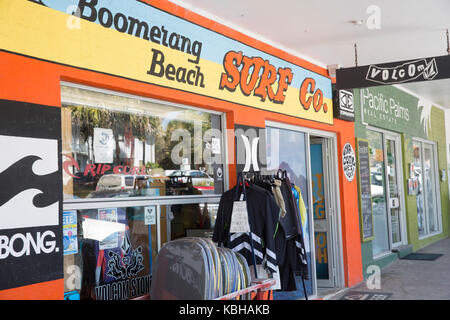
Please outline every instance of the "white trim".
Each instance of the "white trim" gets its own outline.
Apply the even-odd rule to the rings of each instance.
[[[140,198],[136,197],[124,198],[106,198],[80,199],[63,201],[63,210],[76,210],[93,209],[109,207],[119,207],[157,205],[189,204],[202,203],[219,203],[221,195],[205,195],[201,196],[191,195],[185,196],[170,196],[148,197],[144,197]]]
[[[418,237],[419,240],[424,240],[429,238],[432,237],[440,235],[444,232],[442,231],[436,231],[438,232],[434,232],[427,235],[421,236]]]
[[[157,209],[157,224],[156,228],[157,236],[157,252],[158,254],[160,250],[162,245],[161,242],[161,209],[160,205],[156,205]]]

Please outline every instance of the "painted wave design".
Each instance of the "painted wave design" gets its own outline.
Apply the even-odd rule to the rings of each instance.
[[[19,160],[0,173],[0,207],[22,192],[31,189],[36,189],[41,191],[33,196],[33,205],[37,208],[44,208],[58,202],[58,190],[57,190],[59,175],[58,171],[53,172],[45,175],[37,175],[33,170],[33,164],[37,161],[43,160],[39,156],[30,155]]]

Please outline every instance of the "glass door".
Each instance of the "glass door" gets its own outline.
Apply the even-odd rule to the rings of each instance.
[[[329,288],[335,287],[334,274],[334,253],[331,232],[331,219],[329,209],[329,192],[327,186],[329,185],[328,178],[328,165],[326,161],[327,149],[326,141],[322,138],[311,138],[310,145],[311,169],[311,178],[313,206],[314,228],[316,272],[318,287]]]
[[[423,161],[424,175],[424,192],[426,199],[427,207],[427,211],[428,233],[434,233],[439,231],[439,227],[437,210],[437,202],[436,195],[437,197],[436,184],[436,170],[434,165],[433,148],[432,144],[423,143],[423,149],[424,157]]]
[[[378,256],[390,252],[391,249],[404,243],[405,239],[402,225],[404,213],[401,198],[401,184],[402,182],[400,150],[400,136],[395,134],[372,130],[368,130],[370,171],[371,177],[371,188],[374,228],[374,240],[372,241],[373,255]]]
[[[369,143],[369,159],[371,180],[371,191],[373,214],[373,219],[374,237],[372,244],[373,255],[376,256],[386,252],[390,250],[388,233],[387,206],[386,192],[385,161],[385,156],[383,150],[383,137],[382,133],[370,130],[367,131],[367,136]]]
[[[396,153],[397,140],[395,136],[387,135],[386,133],[385,138],[386,160],[386,173],[387,189],[389,190],[388,195],[388,218],[390,221],[390,230],[392,246],[394,247],[402,243],[402,238],[400,218],[400,208],[399,185],[399,177],[397,165],[397,151]]]

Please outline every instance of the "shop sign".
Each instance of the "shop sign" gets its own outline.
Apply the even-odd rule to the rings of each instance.
[[[335,90],[334,92],[335,96],[335,100],[333,104],[334,108],[334,118],[354,122],[355,120],[354,98],[353,94],[353,90]]]
[[[252,127],[239,124],[235,126],[234,136],[235,134],[235,151],[237,172],[261,171],[265,171],[267,162],[266,153],[265,128]]]
[[[408,133],[414,136],[425,138],[427,137],[428,124],[431,113],[431,104],[406,93],[397,88],[390,86],[382,86],[384,87],[367,88],[356,90],[355,100],[361,107],[361,117],[363,124],[366,124],[390,130],[393,128],[398,132]]]
[[[329,124],[333,123],[333,109],[331,80],[325,76],[226,36],[152,6],[149,1],[128,0],[124,1],[98,0],[19,0],[3,4],[0,14],[0,21],[9,21],[2,26],[0,41],[4,50],[63,64],[104,73],[155,85],[178,90],[254,108],[266,110]],[[57,51],[44,43],[59,43]],[[77,18],[77,23],[68,23]]]
[[[60,111],[55,108],[10,101],[1,101],[0,116],[0,149],[2,153],[0,160],[0,275],[7,275],[15,274],[19,277],[0,276],[0,290],[24,286],[44,281],[60,279],[63,275],[60,265],[63,254],[63,236],[60,215],[62,211],[62,177],[59,165],[61,159],[58,140],[61,134]],[[19,127],[17,123],[25,123]],[[28,116],[25,120],[23,114]]]
[[[343,168],[344,174],[346,178],[349,182],[353,181],[355,173],[356,167],[356,160],[355,153],[351,144],[347,142],[344,146],[342,156]]]
[[[336,85],[338,89],[362,88],[374,86],[416,82],[446,79],[450,78],[450,55],[424,58],[379,64],[375,64],[357,67],[336,69]]]

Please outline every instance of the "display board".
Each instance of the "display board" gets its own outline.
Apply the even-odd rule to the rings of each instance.
[[[358,177],[359,199],[359,206],[362,242],[373,240],[374,235],[373,232],[373,214],[372,210],[371,187],[370,173],[369,154],[369,145],[368,140],[358,138],[356,139],[357,151],[357,171]]]

